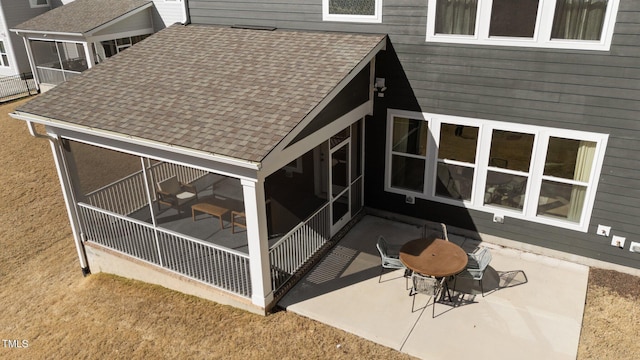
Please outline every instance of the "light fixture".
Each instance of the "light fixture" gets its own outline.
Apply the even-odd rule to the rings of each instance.
[[[374,91],[378,93],[378,97],[384,97],[384,92],[385,92],[387,88],[385,84],[385,78],[375,78]]]

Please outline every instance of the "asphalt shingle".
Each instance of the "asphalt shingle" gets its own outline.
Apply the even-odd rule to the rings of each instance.
[[[14,29],[39,32],[71,33],[76,34],[84,34],[92,30],[132,11],[153,2],[149,0],[74,0],[66,5],[53,9],[18,25]]]
[[[289,31],[280,30],[270,31],[196,25],[185,26],[176,24],[154,35],[78,76],[23,105],[18,111],[69,123],[248,161],[259,162],[363,60],[386,36],[376,35]]]

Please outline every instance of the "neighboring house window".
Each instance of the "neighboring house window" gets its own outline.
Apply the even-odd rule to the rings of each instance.
[[[382,22],[382,0],[323,0],[323,21],[365,22],[378,23]]]
[[[144,34],[146,35],[141,35],[110,40],[105,41],[101,41],[102,49],[98,48],[96,54],[98,62],[117,54],[118,53],[147,38],[151,34]]]
[[[30,6],[31,8],[44,7],[49,7],[49,0],[29,0]]]
[[[0,41],[0,65],[3,66],[8,67],[9,65],[7,53],[3,41]]]
[[[434,0],[428,0],[427,41],[438,42],[516,46],[597,50],[609,50],[618,8],[619,0]]]
[[[390,110],[388,115],[387,148],[385,190],[387,191],[468,208],[586,232],[595,196],[597,183],[608,137],[602,134],[442,115]]]

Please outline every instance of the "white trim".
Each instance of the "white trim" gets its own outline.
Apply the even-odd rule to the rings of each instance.
[[[609,135],[575,130],[528,125],[429,113],[423,113],[392,109],[388,109],[385,160],[385,168],[384,191],[401,194],[489,213],[493,213],[538,223],[584,232],[588,230]],[[587,188],[582,215],[579,223],[566,220],[537,216],[537,201],[542,181],[551,179],[543,174],[548,141],[550,137],[573,139],[596,142],[596,148],[589,182],[585,184],[574,180],[560,179],[562,183],[583,185]],[[500,172],[524,176],[528,178],[523,210],[486,205],[483,198],[487,172],[491,168],[482,164],[488,164],[490,151],[491,135],[494,130],[501,130],[532,134],[535,135],[529,172],[500,169]],[[435,187],[437,177],[438,145],[440,140],[439,131],[443,123],[478,127],[478,137],[471,200],[459,200],[436,196]],[[401,117],[426,121],[429,130],[427,156],[405,156],[425,159],[425,184],[422,192],[391,187],[392,139],[392,126],[394,117]]]
[[[77,215],[76,204],[77,204],[71,182],[69,178],[68,167],[65,162],[65,157],[61,149],[60,140],[58,137],[52,134],[48,134],[49,142],[53,155],[57,173],[59,178],[65,204],[73,235],[75,245],[81,268],[86,269],[88,266],[88,262],[84,250],[82,235],[79,224],[80,222]],[[28,123],[30,130],[32,129],[32,124]]]
[[[16,119],[45,125],[60,129],[73,131],[84,134],[90,135],[109,140],[119,141],[136,145],[146,148],[156,149],[169,152],[203,159],[217,162],[251,170],[259,170],[261,166],[260,163],[241,160],[222,155],[200,151],[173,145],[131,136],[105,130],[74,124],[26,113],[16,111],[8,115]],[[98,145],[104,147],[106,145]]]
[[[273,299],[273,290],[271,286],[271,281],[268,238],[264,185],[264,180],[254,181],[241,179],[241,184],[243,188],[243,193],[248,244],[250,274],[252,290],[252,295],[251,300],[253,304],[265,308]]]
[[[370,23],[382,23],[382,10],[383,6],[382,1],[384,0],[375,0],[375,10],[374,15],[363,15],[341,14],[329,14],[329,0],[322,0],[323,17],[322,18],[323,21],[349,22]]]
[[[489,28],[491,16],[491,8],[493,0],[478,0],[478,6],[475,35],[458,35],[435,34],[436,0],[428,0],[426,42],[432,42],[464,44],[527,47],[606,51],[610,50],[620,0],[608,0],[601,38],[600,41],[551,39],[551,29],[555,13],[556,0],[540,0],[535,32],[534,38],[497,37],[489,37]]]

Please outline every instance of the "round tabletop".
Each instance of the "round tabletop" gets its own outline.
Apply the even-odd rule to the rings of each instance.
[[[401,247],[399,255],[400,259],[405,266],[413,271],[423,275],[438,277],[444,277],[454,275],[465,269],[468,259],[466,252],[460,247],[454,243],[441,239],[416,239],[406,243]]]

